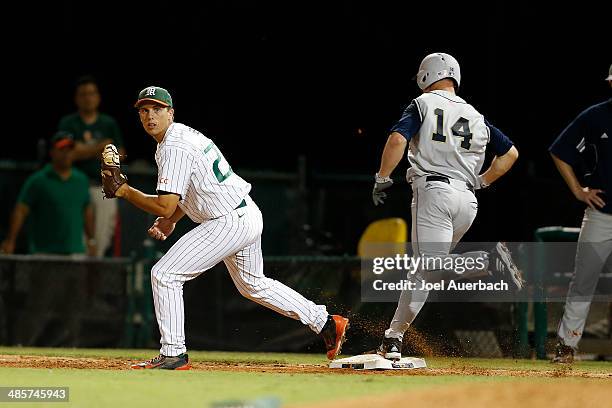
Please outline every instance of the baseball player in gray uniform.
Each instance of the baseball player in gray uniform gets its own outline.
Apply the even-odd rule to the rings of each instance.
[[[214,142],[201,133],[185,125],[175,122],[172,98],[164,88],[148,87],[140,92],[136,105],[144,130],[158,142],[155,158],[158,168],[157,195],[147,195],[125,183],[117,189],[115,195],[158,217],[147,233],[155,239],[164,240],[173,232],[176,222],[186,215],[199,225],[179,239],[152,268],[151,279],[156,316],[161,335],[161,348],[158,357],[131,366],[135,369],[186,369],[190,367],[185,344],[183,290],[183,284],[223,261],[239,292],[244,296],[283,315],[300,321],[322,336],[326,346],[328,359],[333,359],[340,352],[349,320],[339,315],[329,315],[325,306],[315,304],[287,286],[264,275],[261,242],[263,223],[261,212],[249,195],[252,186],[234,172]]]
[[[471,225],[476,215],[478,206],[474,190],[489,186],[509,170],[519,156],[517,150],[506,136],[491,124],[472,106],[455,94],[461,79],[459,63],[451,55],[443,53],[433,53],[423,59],[415,79],[423,93],[406,108],[400,120],[392,129],[383,151],[380,168],[375,177],[373,200],[375,205],[383,204],[386,195],[385,191],[394,183],[389,176],[399,163],[408,144],[408,159],[411,166],[407,173],[407,179],[413,189],[411,239],[414,255],[430,257],[453,256],[449,254]],[[421,309],[428,295],[428,290],[403,290],[395,314],[377,352],[389,359],[401,359],[402,337]],[[473,278],[489,274],[502,277],[516,290],[521,290],[523,283],[520,272],[514,264],[508,250],[504,244],[498,243],[491,252],[479,251],[462,256],[480,257],[484,259],[485,270],[473,269],[460,275],[451,270],[445,272],[456,278]],[[493,150],[495,157],[487,171],[480,174],[487,146]],[[418,275],[424,280],[432,280],[438,271],[421,269]]]
[[[572,363],[582,335],[590,307],[592,296],[596,288],[599,277],[612,255],[612,203],[608,196],[612,188],[612,144],[609,140],[612,135],[612,98],[585,110],[565,128],[551,146],[549,150],[555,164],[566,183],[576,198],[587,205],[584,215],[578,241],[574,272],[568,292],[563,316],[558,327],[558,341],[552,363]],[[606,79],[612,87],[612,64]]]

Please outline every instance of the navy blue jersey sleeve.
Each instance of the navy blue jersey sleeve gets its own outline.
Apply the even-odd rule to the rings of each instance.
[[[512,141],[502,132],[497,128],[492,125],[485,119],[485,124],[488,128],[490,133],[490,138],[489,145],[491,149],[496,156],[502,156],[508,152],[513,145]]]
[[[421,126],[422,122],[421,115],[416,101],[413,100],[410,104],[404,111],[399,121],[391,128],[391,132],[397,132],[404,136],[408,141],[417,133]]]
[[[585,120],[586,112],[582,112],[579,116],[574,119],[561,133],[549,148],[549,151],[563,161],[572,166],[574,166],[578,163],[580,156],[580,150],[582,145],[584,145],[583,140],[587,132],[588,121]]]

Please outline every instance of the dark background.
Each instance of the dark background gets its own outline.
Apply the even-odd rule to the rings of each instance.
[[[5,102],[11,115],[5,128],[11,148],[0,151],[0,159],[35,160],[37,139],[53,134],[60,116],[73,111],[73,81],[83,73],[98,77],[103,99],[102,110],[116,117],[124,133],[130,163],[139,158],[151,161],[155,142],[142,131],[132,105],[140,89],[153,84],[168,88],[174,97],[177,119],[213,137],[234,168],[296,171],[298,155],[305,155],[310,173],[374,174],[390,127],[400,117],[403,107],[421,93],[412,79],[424,54],[445,51],[458,58],[463,72],[460,94],[515,141],[521,156],[512,172],[491,190],[482,192],[479,219],[466,239],[493,240],[490,226],[495,225],[496,239],[529,240],[534,227],[551,224],[578,224],[581,208],[564,186],[546,152],[547,146],[580,111],[611,96],[604,79],[611,61],[609,13],[596,3],[583,2],[564,5],[522,1],[493,2],[489,4],[349,1],[314,2],[212,1],[186,5],[160,1],[109,3],[63,1],[6,15],[11,22],[4,37],[7,68]],[[365,183],[362,195],[343,206],[369,206],[370,185]],[[399,210],[381,209],[372,216],[408,215],[405,201]],[[400,181],[406,166],[405,161],[394,174]],[[397,186],[395,200],[405,200]],[[353,220],[362,228],[368,220]]]

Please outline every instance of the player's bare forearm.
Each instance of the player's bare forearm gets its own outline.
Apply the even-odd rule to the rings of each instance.
[[[488,186],[508,172],[512,167],[518,158],[518,151],[513,145],[504,155],[495,157],[486,172],[481,175],[482,179]]]
[[[398,165],[404,155],[405,149],[408,141],[398,132],[392,132],[388,138],[382,155],[380,168],[377,174],[381,177],[388,177]]]
[[[175,211],[174,213],[169,219],[171,222],[176,223],[181,219],[182,219],[185,214],[183,210],[179,207],[177,206]]]
[[[574,195],[576,195],[578,191],[582,190],[582,187],[573,169],[570,165],[551,153],[551,156],[559,172]]]
[[[117,196],[125,199],[132,204],[141,209],[149,213],[160,217],[169,218],[173,216],[178,206],[178,196],[174,194],[154,195],[149,195],[144,193],[137,189],[130,186],[126,183],[119,188],[116,193]]]
[[[571,165],[565,162],[553,154],[551,152],[551,156],[558,170],[573,194],[578,200],[583,202],[593,209],[602,208],[606,205],[605,201],[598,195],[604,191],[598,189],[592,189],[588,187],[583,187],[580,183]]]

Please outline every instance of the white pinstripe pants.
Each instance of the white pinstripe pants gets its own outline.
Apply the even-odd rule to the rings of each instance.
[[[163,257],[152,268],[151,279],[156,316],[161,335],[161,354],[168,356],[175,356],[185,352],[183,284],[223,261],[227,267],[231,277],[239,292],[246,297],[285,316],[298,320],[307,325],[317,334],[321,331],[327,319],[328,314],[325,306],[315,304],[292,289],[277,281],[264,276],[261,243],[263,224],[262,213],[250,197],[245,197],[247,205],[219,218],[201,224],[179,239]]]

